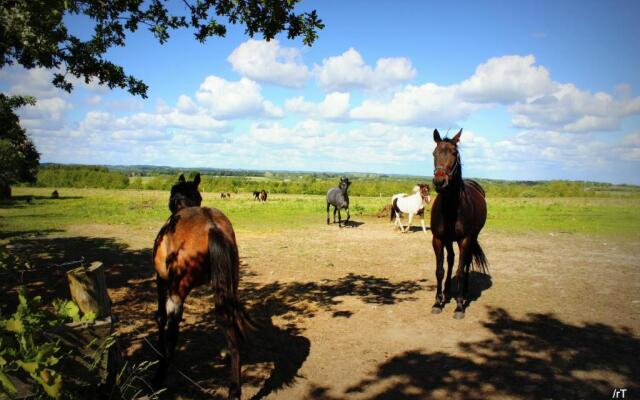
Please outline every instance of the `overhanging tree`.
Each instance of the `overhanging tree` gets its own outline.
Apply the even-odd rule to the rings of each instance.
[[[150,30],[161,44],[169,39],[171,30],[187,28],[193,29],[196,40],[203,42],[210,37],[217,36],[224,37],[227,31],[226,24],[242,24],[250,38],[259,33],[267,40],[273,39],[279,32],[286,32],[289,38],[301,37],[306,45],[310,45],[317,39],[317,31],[325,27],[315,11],[296,13],[294,9],[299,0],[185,0],[173,2],[170,12],[166,1],[158,0],[1,0],[0,5],[0,68],[16,63],[26,68],[42,67],[59,70],[54,74],[53,85],[70,92],[73,88],[69,75],[84,79],[86,83],[93,79],[110,88],[120,87],[146,99],[148,87],[143,81],[126,73],[122,67],[104,59],[107,50],[112,47],[124,46],[127,34],[134,32],[142,25]],[[83,15],[94,22],[92,38],[83,40],[69,32],[64,19],[64,15]],[[183,10],[176,13],[174,9]]]
[[[36,100],[30,97],[16,96],[6,96],[0,93],[0,198],[7,198],[11,196],[11,190],[10,185],[17,182],[35,182],[39,160],[39,155],[32,141],[28,138],[24,129],[20,126],[18,117],[14,111],[17,108],[29,104],[34,105]]]
[[[126,73],[124,68],[105,59],[106,52],[111,48],[125,45],[127,35],[136,31],[141,26],[146,27],[162,44],[168,40],[173,29],[192,29],[196,40],[203,42],[210,37],[226,35],[228,23],[244,25],[246,35],[252,37],[258,33],[268,40],[285,31],[290,39],[300,37],[309,47],[317,38],[317,32],[325,26],[314,11],[295,13],[295,6],[301,0],[185,0],[172,2],[170,11],[166,0],[0,0],[0,68],[16,63],[28,69],[41,67],[54,70],[53,85],[68,92],[74,88],[69,77],[81,78],[87,83],[93,80],[110,88],[121,88],[146,99],[148,87],[143,81]],[[35,180],[39,156],[31,142],[19,126],[19,121],[13,110],[34,100],[30,98],[2,96],[2,112],[11,125],[1,125],[0,129],[19,133],[23,139],[17,142],[3,141],[0,145],[0,169],[14,172],[0,173],[0,196],[10,194],[10,184],[18,180]],[[93,31],[90,39],[84,40],[69,32],[64,19],[66,15],[81,15],[93,21]]]

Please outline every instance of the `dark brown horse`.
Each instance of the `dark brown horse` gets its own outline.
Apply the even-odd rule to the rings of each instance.
[[[433,135],[436,146],[434,153],[434,176],[433,181],[438,194],[431,209],[432,244],[436,257],[436,269],[437,285],[436,300],[431,313],[440,313],[451,295],[451,276],[455,255],[452,242],[458,243],[459,254],[456,275],[457,289],[456,306],[454,317],[459,319],[464,317],[469,279],[469,270],[472,264],[481,272],[488,274],[488,262],[478,242],[478,236],[486,221],[487,212],[484,189],[474,180],[463,180],[461,163],[457,145],[460,139],[462,129],[452,138],[441,139],[437,128]],[[444,255],[446,247],[448,268],[443,294],[442,287]]]
[[[258,199],[262,205],[263,204],[267,201],[268,193],[264,190],[262,190],[259,192]]]
[[[231,358],[231,381],[229,387],[229,398],[239,399],[241,394],[239,344],[253,327],[238,298],[239,266],[239,258],[234,231],[228,218],[218,210],[200,206],[202,199],[198,189],[200,178],[199,173],[192,182],[187,182],[182,174],[177,184],[172,187],[169,205],[172,214],[155,239],[153,251],[153,263],[157,275],[158,311],[156,316],[158,324],[160,348],[164,355],[160,360],[160,367],[153,381],[156,387],[162,384],[173,356],[178,336],[184,301],[191,290],[198,285],[210,283],[214,291],[214,303],[216,319],[224,331]]]

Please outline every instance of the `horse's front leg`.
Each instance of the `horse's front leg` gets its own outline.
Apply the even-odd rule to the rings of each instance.
[[[337,206],[334,205],[333,212],[333,223],[336,223],[336,215],[338,211]]]
[[[345,222],[345,225],[348,224],[348,223],[350,219],[350,213],[348,205],[346,209],[347,214],[347,218]]]
[[[437,283],[436,300],[432,308],[432,313],[437,314],[441,312],[444,306],[444,300],[442,292],[442,280],[444,276],[444,269],[443,265],[444,261],[444,253],[443,244],[441,240],[434,235],[432,239],[432,244],[436,258],[436,275]]]
[[[421,224],[423,231],[423,233],[427,233],[425,224],[424,215],[425,210],[423,207],[420,211],[419,209],[418,215],[420,216],[421,220]]]
[[[469,264],[471,260],[470,254],[471,246],[470,247],[471,241],[469,237],[466,237],[458,242],[459,247],[458,266],[456,273],[456,279],[458,288],[458,292],[456,298],[456,308],[454,314],[454,319],[462,319],[465,315],[465,303],[467,287],[466,281],[468,273]]]
[[[448,302],[451,297],[451,281],[453,265],[455,260],[455,254],[452,242],[445,243],[445,245],[447,256],[447,263],[448,265],[447,269],[447,273],[444,286],[444,290],[445,302]]]
[[[341,217],[341,207],[337,206],[338,212],[337,210],[338,214],[338,224],[340,228],[342,226],[341,223],[342,222]]]
[[[409,215],[408,220],[408,224],[406,230],[406,231],[410,231],[411,230],[411,226],[413,215],[414,214],[410,212]]]

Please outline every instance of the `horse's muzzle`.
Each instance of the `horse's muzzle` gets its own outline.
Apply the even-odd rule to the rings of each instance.
[[[436,192],[440,193],[448,184],[448,177],[444,174],[439,175],[436,173],[433,179],[433,182]]]

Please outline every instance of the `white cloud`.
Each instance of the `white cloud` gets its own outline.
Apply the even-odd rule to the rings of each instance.
[[[90,105],[94,106],[102,102],[102,97],[98,95],[94,95],[87,98],[86,98],[85,102]]]
[[[324,119],[338,119],[346,116],[349,109],[350,93],[332,92],[327,94],[322,102],[316,103],[305,101],[303,97],[298,97],[286,100],[285,104],[285,108],[290,111],[304,114],[311,118]]]
[[[515,104],[509,108],[513,115],[512,122],[516,127],[528,129],[557,130],[576,133],[615,130],[619,128],[620,120],[625,117],[636,114],[640,114],[640,97],[632,99],[628,97],[617,99],[606,93],[600,92],[594,94],[578,89],[572,84],[558,84],[555,91],[551,94],[531,99],[525,102]]]
[[[208,76],[200,86],[198,91],[195,96],[198,101],[214,118],[225,119],[230,119],[244,117],[280,117],[284,114],[281,109],[264,99],[261,93],[261,89],[259,84],[247,78],[243,78],[239,81],[235,82],[227,81],[221,78],[214,76]]]
[[[319,86],[328,91],[343,91],[356,88],[377,90],[391,87],[401,82],[410,80],[416,75],[416,71],[413,67],[410,60],[406,58],[382,58],[377,61],[375,69],[366,64],[359,52],[351,48],[340,55],[326,58],[322,61],[322,65],[315,65],[314,70]]]
[[[535,96],[543,95],[551,92],[555,85],[551,80],[547,69],[541,66],[534,66],[535,59],[533,55],[524,56],[511,55],[500,57],[492,58],[477,67],[474,75],[461,83],[458,88],[460,97],[468,101],[483,103],[497,103],[508,104]]]
[[[178,99],[177,104],[176,106],[178,110],[186,114],[193,114],[197,112],[198,108],[195,102],[188,96],[184,95],[180,95]]]
[[[460,83],[444,86],[428,83],[419,86],[409,85],[396,90],[389,99],[368,98],[349,112],[353,119],[410,125],[429,124],[433,126],[455,125],[480,108],[494,107],[499,104],[506,105],[512,114],[512,123],[515,127],[529,130],[558,131],[580,133],[613,130],[617,130],[623,117],[640,114],[640,97],[631,98],[629,88],[623,84],[616,89],[616,97],[603,92],[593,93],[576,88],[572,83],[563,84],[552,81],[546,68],[536,65],[534,56],[513,56],[495,57],[478,66],[474,74]]]
[[[301,53],[298,49],[282,47],[279,44],[278,40],[267,41],[250,39],[239,46],[231,53],[227,60],[232,64],[233,69],[242,75],[256,81],[266,82],[289,87],[302,87],[310,75],[307,67],[302,61]]]
[[[466,117],[472,112],[482,107],[482,105],[466,102],[460,99],[455,86],[440,86],[430,83],[419,86],[408,85],[402,89],[395,92],[390,101],[366,100],[360,105],[351,110],[350,116],[355,119],[413,125],[423,125],[436,126],[453,123],[457,120]]]

